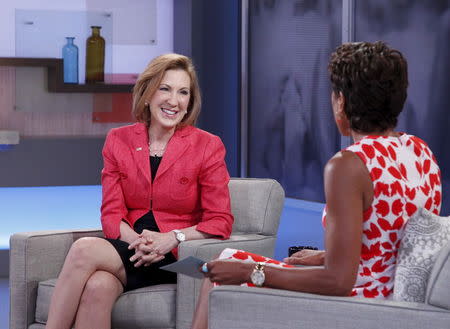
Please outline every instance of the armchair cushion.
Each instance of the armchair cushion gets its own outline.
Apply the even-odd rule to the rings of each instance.
[[[220,286],[212,290],[210,294],[209,313],[209,329],[274,329],[322,329],[326,328],[341,329],[359,329],[363,328],[380,329],[421,329],[425,328],[442,329],[447,329],[450,322],[450,311],[421,303],[398,302],[390,300],[374,300],[365,298],[324,296],[276,289],[234,286]]]
[[[112,319],[115,328],[146,328],[147,326],[151,328],[175,328],[175,309],[173,306],[176,300],[176,284],[160,284],[162,285],[151,286],[130,291],[124,293],[120,296],[115,305],[113,310]],[[51,296],[53,292],[57,279],[50,279],[39,283],[37,296],[35,321],[39,323],[45,324],[47,320]]]
[[[450,217],[441,217],[421,208],[408,221],[405,227],[404,235],[399,248],[394,287],[394,292],[393,299],[399,301],[420,302],[424,302],[426,293],[429,276],[434,265],[437,257],[442,248],[448,243],[450,236]],[[449,287],[447,284],[447,292]]]
[[[440,252],[437,258],[429,279],[426,302],[431,305],[444,308],[450,311],[450,243],[449,241]]]

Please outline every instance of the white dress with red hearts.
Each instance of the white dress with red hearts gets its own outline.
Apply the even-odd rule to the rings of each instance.
[[[357,279],[351,296],[371,298],[389,298],[393,291],[395,268],[397,253],[405,225],[409,217],[415,213],[419,207],[423,207],[439,215],[441,204],[441,186],[440,171],[435,158],[426,143],[417,137],[401,133],[401,137],[369,136],[345,149],[357,154],[365,164],[373,182],[374,192],[373,204],[363,214],[363,231],[361,255]],[[293,266],[262,256],[241,250],[226,248],[218,258],[250,262],[265,262],[268,266],[289,268]],[[323,221],[325,225],[326,210],[325,206]],[[253,286],[249,282],[242,285]]]
[[[374,191],[374,197],[372,205],[363,212],[363,234],[361,255],[357,279],[352,295],[369,298],[389,298],[393,291],[396,260],[399,246],[406,222],[421,206],[439,215],[441,206],[441,186],[440,171],[435,158],[426,143],[419,138],[408,134],[401,134],[400,137],[384,136],[367,136],[360,141],[350,146],[345,150],[353,152],[364,162],[372,180]],[[323,219],[325,225],[326,208]]]

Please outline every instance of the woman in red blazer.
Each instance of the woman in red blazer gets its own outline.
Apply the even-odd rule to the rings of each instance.
[[[102,172],[103,199],[101,209],[101,220],[105,238],[82,238],[74,242],[68,254],[53,294],[46,328],[64,328],[110,328],[111,311],[117,297],[124,291],[150,285],[176,282],[176,275],[158,268],[176,260],[178,244],[182,241],[215,237],[226,239],[230,236],[233,220],[228,189],[229,175],[224,161],[225,149],[220,138],[194,127],[200,108],[200,94],[197,78],[190,58],[175,54],[167,54],[155,58],[140,76],[133,90],[133,113],[139,123],[133,125],[112,129],[107,136],[103,151],[104,165]]]

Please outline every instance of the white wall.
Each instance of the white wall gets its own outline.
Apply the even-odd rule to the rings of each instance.
[[[16,53],[15,44],[15,9],[30,10],[62,10],[73,11],[96,10],[111,10],[105,4],[111,4],[118,1],[126,2],[127,6],[131,6],[135,5],[138,8],[143,5],[143,2],[156,1],[156,17],[149,12],[148,20],[156,20],[157,32],[156,43],[143,45],[115,44],[112,45],[112,73],[137,73],[141,72],[152,58],[161,54],[173,51],[173,0],[129,0],[125,1],[121,0],[112,1],[92,0],[71,0],[67,1],[55,0],[0,0],[0,6],[2,9],[0,12],[0,57],[14,57]],[[140,33],[137,31],[130,31],[130,33]],[[142,12],[139,18],[142,21]]]

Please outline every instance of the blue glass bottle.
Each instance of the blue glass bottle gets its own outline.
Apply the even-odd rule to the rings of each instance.
[[[64,66],[64,83],[73,83],[78,84],[78,47],[74,43],[74,37],[66,37],[67,43],[62,49],[62,54]]]

